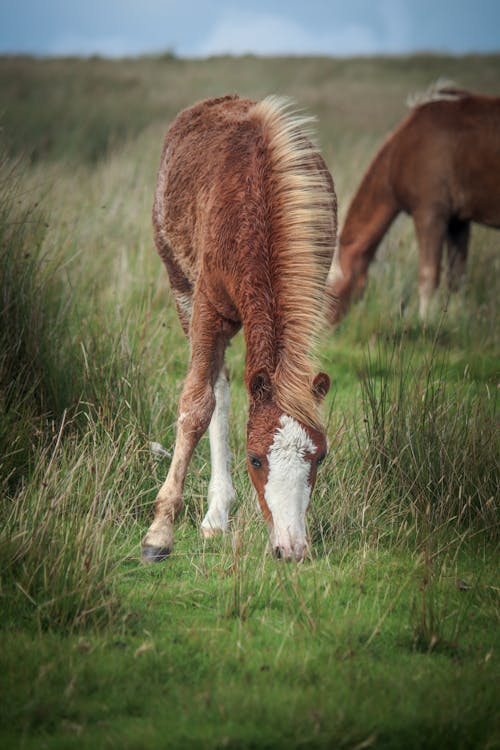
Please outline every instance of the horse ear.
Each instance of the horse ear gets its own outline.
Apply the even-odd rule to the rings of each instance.
[[[330,388],[330,379],[328,375],[323,372],[319,372],[315,377],[312,384],[312,393],[317,399],[321,400],[325,397],[328,392]]]
[[[260,371],[253,373],[249,381],[249,391],[254,400],[259,401],[263,401],[268,400],[271,396],[271,383],[269,375],[266,370],[260,370]]]

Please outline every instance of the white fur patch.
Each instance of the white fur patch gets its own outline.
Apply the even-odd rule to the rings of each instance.
[[[333,284],[342,279],[343,279],[344,275],[342,271],[338,257],[338,249],[334,254],[328,275],[327,280],[327,284]]]
[[[274,548],[279,548],[285,556],[303,557],[306,545],[305,515],[311,496],[310,473],[311,465],[305,454],[315,452],[316,447],[303,427],[290,416],[282,415],[279,428],[276,432],[268,456],[269,474],[264,490],[265,499],[272,515],[273,522],[272,543]]]
[[[192,297],[187,294],[183,294],[175,291],[174,293],[176,302],[178,306],[180,312],[188,322],[190,321],[192,312]]]
[[[211,477],[208,492],[208,510],[202,523],[202,533],[206,536],[210,536],[217,531],[225,531],[228,526],[230,508],[235,498],[235,493],[232,483],[230,472],[231,459],[228,442],[228,419],[230,403],[230,389],[229,382],[224,372],[221,371],[215,385],[215,393],[216,403],[209,427],[210,450],[211,456]]]

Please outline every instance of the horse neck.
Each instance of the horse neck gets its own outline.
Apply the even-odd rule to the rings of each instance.
[[[242,316],[243,329],[246,345],[246,356],[245,379],[248,391],[250,380],[254,374],[264,372],[270,377],[274,402],[285,413],[312,427],[318,428],[321,422],[317,403],[312,394],[312,384],[314,373],[309,353],[311,342],[304,339],[301,334],[300,326],[284,326],[281,317],[281,302],[279,289],[263,286],[258,296],[249,294]],[[256,279],[252,277],[249,288],[258,289],[259,285]]]
[[[257,305],[246,307],[243,314],[243,330],[246,346],[246,365],[245,370],[247,380],[254,372],[265,371],[273,376],[277,366],[279,357],[278,331],[276,324],[277,311],[275,301],[266,297],[261,299]]]
[[[380,241],[394,219],[401,209],[394,194],[390,172],[391,153],[393,148],[393,138],[384,144],[371,163],[349,207],[340,238],[339,247],[339,259],[342,264],[343,255],[351,258],[366,257],[369,262],[372,258]]]

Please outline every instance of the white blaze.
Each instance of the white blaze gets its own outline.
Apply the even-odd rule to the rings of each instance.
[[[279,547],[285,556],[303,557],[306,541],[305,516],[311,495],[310,474],[311,465],[305,454],[315,452],[316,447],[303,427],[290,416],[282,415],[279,428],[276,432],[268,456],[269,474],[264,490],[265,498],[273,519],[272,543],[274,548]]]

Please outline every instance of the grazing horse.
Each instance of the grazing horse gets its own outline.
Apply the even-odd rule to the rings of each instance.
[[[331,322],[338,322],[346,312],[352,297],[360,296],[366,284],[368,268],[382,238],[399,212],[404,211],[413,216],[419,248],[419,277],[420,317],[425,319],[429,303],[439,284],[443,241],[447,243],[448,284],[451,292],[456,289],[465,271],[471,220],[498,229],[500,225],[500,98],[474,95],[459,89],[447,87],[434,90],[430,99],[415,107],[387,139],[373,159],[349,207],[327,285],[333,299],[330,311]]]
[[[331,175],[304,128],[309,119],[291,115],[284,101],[271,97],[259,102],[229,96],[201,102],[180,113],[166,134],[159,168],[153,214],[156,247],[166,266],[181,324],[190,341],[190,364],[179,402],[176,441],[169,473],[157,496],[154,519],[142,543],[143,559],[155,562],[166,558],[173,546],[173,522],[181,509],[185,476],[194,448],[209,426],[212,472],[208,492],[208,509],[201,526],[205,537],[227,530],[229,511],[235,495],[229,470],[228,430],[229,384],[223,358],[229,341],[242,326],[246,345],[245,382],[249,399],[247,434],[247,466],[269,529],[271,544],[278,557],[303,559],[307,549],[305,516],[319,465],[326,454],[326,438],[318,411],[331,382],[325,373],[313,374],[310,347],[324,315],[324,291],[336,237],[336,200]]]

